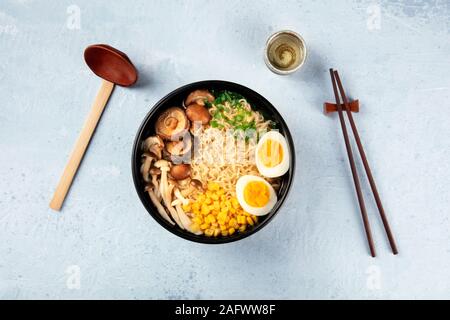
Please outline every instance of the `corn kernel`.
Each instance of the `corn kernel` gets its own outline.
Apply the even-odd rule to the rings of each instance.
[[[229,236],[230,235],[231,235],[235,233],[235,229],[233,228],[232,228],[228,229]]]
[[[257,220],[258,222],[258,217],[254,215],[253,217],[252,215],[252,218],[256,224]]]
[[[246,225],[242,225],[239,227],[239,231],[241,232],[244,232],[246,229]]]
[[[215,223],[216,221],[216,219],[214,215],[211,214],[209,215],[208,216],[211,223]]]
[[[216,228],[214,231],[214,237],[216,237],[220,235],[221,231],[221,229],[220,228]]]
[[[214,230],[212,229],[206,229],[205,231],[205,235],[209,237],[213,236],[214,232]]]
[[[191,204],[189,203],[182,206],[182,207],[185,212],[191,212]]]
[[[204,215],[208,215],[210,212],[210,208],[206,205],[202,205],[201,209],[201,213]]]
[[[221,211],[217,216],[218,219],[225,220],[227,216],[227,214],[228,213],[224,212]]]
[[[249,225],[250,224],[252,227],[254,224],[254,222],[252,218],[251,217],[247,217],[246,219]]]
[[[195,211],[199,211],[200,209],[200,204],[198,202],[194,202],[192,205],[192,210]]]
[[[209,191],[215,191],[220,189],[220,185],[218,183],[214,182],[209,182],[208,185],[208,187],[207,187]]]
[[[211,196],[211,200],[212,199],[216,201],[219,200],[219,196],[216,194],[212,194]]]
[[[237,218],[237,222],[240,224],[246,224],[246,217],[242,215],[239,215]]]
[[[239,207],[239,203],[237,199],[233,197],[231,200],[231,202],[233,206],[234,209],[238,209]]]
[[[199,225],[201,225],[203,222],[203,218],[200,216],[195,216],[192,220],[193,222]]]
[[[210,225],[207,223],[202,223],[204,224],[200,225],[200,227],[203,231],[204,230],[208,229]]]
[[[221,231],[222,236],[228,236],[228,231],[226,230],[222,230],[224,231]]]

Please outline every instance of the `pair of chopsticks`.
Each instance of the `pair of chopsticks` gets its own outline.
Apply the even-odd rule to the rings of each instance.
[[[338,72],[330,68],[330,74],[332,82],[336,103],[338,113],[351,169],[362,218],[369,247],[371,256],[374,257],[376,256],[375,248],[366,209],[358,175],[355,163],[343,114],[342,106],[338,92],[338,88],[343,101],[343,105],[347,114],[355,140],[370,184],[378,209],[385,230],[393,253],[394,255],[398,253],[397,247],[384,210],[381,201],[374,179],[367,160],[355,123],[353,119],[348,100],[341,82]]]

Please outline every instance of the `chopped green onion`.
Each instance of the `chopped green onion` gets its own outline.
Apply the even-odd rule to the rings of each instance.
[[[236,115],[238,116],[234,117],[234,120],[237,121],[242,121],[243,120],[243,116],[241,115]]]

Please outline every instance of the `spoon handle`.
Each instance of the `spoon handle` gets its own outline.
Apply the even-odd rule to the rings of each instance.
[[[102,80],[102,84],[93,104],[89,115],[80,134],[67,164],[61,177],[52,199],[49,205],[51,209],[59,211],[60,210],[82,159],[100,118],[114,87],[114,83],[110,82],[106,80]]]

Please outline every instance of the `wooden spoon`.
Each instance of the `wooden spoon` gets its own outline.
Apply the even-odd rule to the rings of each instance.
[[[136,69],[128,57],[122,52],[110,46],[102,44],[88,46],[85,50],[84,57],[86,62],[89,67],[95,74],[103,79],[102,84],[95,99],[88,117],[80,134],[67,164],[61,177],[50,204],[50,208],[56,210],[60,210],[82,159],[104,109],[114,88],[115,84],[126,87],[133,85],[137,80],[138,74]]]

